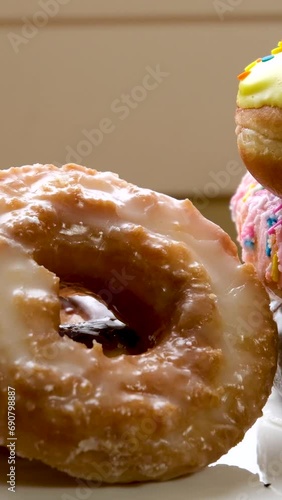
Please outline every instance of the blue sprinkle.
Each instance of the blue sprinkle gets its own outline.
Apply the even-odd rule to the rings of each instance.
[[[267,225],[269,228],[273,226],[273,225],[277,223],[278,220],[277,217],[269,217],[267,220]]]
[[[266,244],[266,250],[265,250],[267,257],[271,257],[271,246],[270,248],[267,242]]]
[[[248,239],[244,241],[244,246],[248,248],[254,248],[255,244],[254,241],[250,240],[248,240]]]
[[[263,63],[264,62],[271,60],[273,57],[274,59],[274,55],[270,55],[266,56],[261,59]]]

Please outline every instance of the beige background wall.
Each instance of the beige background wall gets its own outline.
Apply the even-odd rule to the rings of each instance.
[[[275,0],[201,0],[197,1],[179,0],[122,0],[31,0],[0,2],[0,23],[1,69],[0,88],[1,110],[1,167],[38,162],[53,162],[60,164],[73,160],[98,169],[115,171],[132,182],[179,196],[192,196],[206,212],[208,197],[229,197],[238,183],[243,171],[236,149],[234,130],[234,113],[237,88],[237,75],[250,60],[268,54],[281,37],[282,6]]]

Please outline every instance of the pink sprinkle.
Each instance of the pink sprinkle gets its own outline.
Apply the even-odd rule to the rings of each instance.
[[[282,209],[282,204],[280,204],[274,211],[274,213],[276,213]]]
[[[279,220],[279,221],[268,230],[268,234],[270,235],[275,233],[275,229],[282,224],[282,219]]]
[[[243,239],[247,239],[249,240],[254,239],[255,235],[254,226],[250,226],[252,227],[247,227],[243,232],[242,230],[241,238]]]

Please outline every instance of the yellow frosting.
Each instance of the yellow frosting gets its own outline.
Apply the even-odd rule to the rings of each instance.
[[[265,105],[270,106],[282,107],[282,42],[279,42],[278,47],[272,50],[271,55],[258,59],[247,66],[242,74],[237,77],[240,79],[239,89],[237,97],[237,105],[242,108],[259,108]]]

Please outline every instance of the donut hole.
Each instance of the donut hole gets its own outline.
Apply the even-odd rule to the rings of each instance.
[[[117,347],[108,348],[104,342],[103,348],[106,355],[113,356],[121,353],[132,354],[143,353],[160,343],[168,328],[183,290],[187,285],[187,267],[190,257],[184,245],[168,241],[162,236],[152,234],[141,227],[126,223],[124,228],[109,222],[113,216],[107,204],[98,207],[105,225],[98,227],[83,226],[83,239],[73,226],[68,226],[53,218],[54,214],[48,212],[48,217],[52,216],[47,225],[47,214],[42,214],[47,229],[42,233],[42,241],[39,237],[32,256],[36,262],[55,274],[60,280],[63,288],[65,282],[76,289],[84,290],[85,295],[98,298],[98,302],[103,302],[118,320],[124,323],[127,330],[118,332],[122,341],[122,334],[126,333],[125,346],[121,341]],[[134,345],[130,345],[133,337],[138,337]],[[91,207],[92,213],[95,207]]]
[[[115,318],[113,313],[108,308],[104,302],[102,302],[98,296],[83,288],[76,285],[61,283],[60,288],[59,296],[61,308],[60,313],[60,325],[73,325],[91,321],[92,320],[99,320],[109,318]]]
[[[116,356],[122,354],[140,354],[145,352],[156,344],[156,335],[152,334],[144,337],[129,325],[128,322],[121,321],[121,316],[117,309],[113,312],[102,299],[100,296],[94,293],[80,284],[71,284],[61,283],[59,296],[61,307],[59,333],[62,336],[66,335],[73,340],[84,344],[87,348],[92,348],[94,340],[102,345],[104,354],[110,357]],[[127,304],[129,299],[127,293]]]

